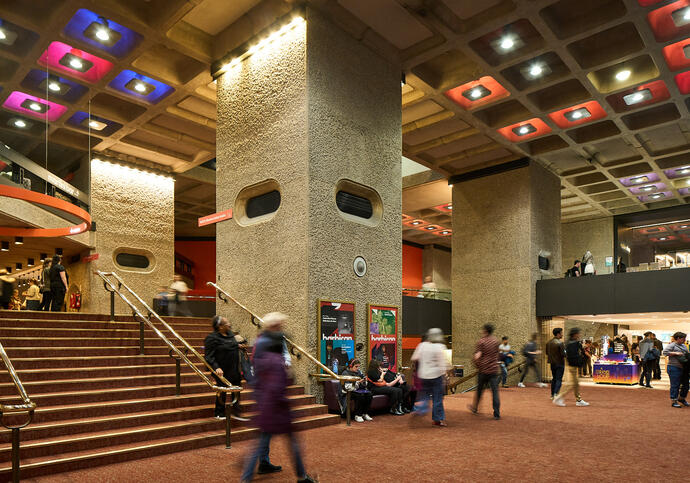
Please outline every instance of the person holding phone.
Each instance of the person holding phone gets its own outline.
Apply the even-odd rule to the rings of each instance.
[[[367,383],[366,378],[360,369],[362,363],[357,359],[353,359],[348,362],[347,368],[343,371],[342,375],[359,377],[360,379],[355,382],[347,382],[341,390],[341,407],[345,408],[347,391],[351,393],[351,398],[354,402],[354,420],[357,422],[371,421],[374,419],[368,415],[373,397],[371,392],[366,389]]]
[[[384,378],[384,372],[381,367],[381,363],[375,359],[371,359],[367,373],[367,378],[372,395],[382,394],[388,396],[391,402],[390,413],[396,415],[404,415],[405,413],[401,408],[403,393],[401,388],[395,386],[397,383],[402,382],[402,376],[398,376],[392,381],[386,382]]]

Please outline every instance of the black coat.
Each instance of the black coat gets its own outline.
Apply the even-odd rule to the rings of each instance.
[[[205,338],[204,346],[205,348],[205,359],[213,369],[222,368],[225,378],[233,384],[240,385],[241,379],[239,353],[239,345],[236,340],[234,334],[230,333],[227,336],[215,331]]]

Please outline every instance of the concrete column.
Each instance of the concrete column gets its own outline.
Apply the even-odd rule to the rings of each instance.
[[[563,272],[573,266],[574,260],[582,260],[584,254],[588,250],[592,253],[597,274],[606,274],[615,273],[615,259],[612,266],[607,267],[605,263],[607,257],[613,257],[614,243],[613,216],[598,219],[567,223],[562,223],[562,262]]]
[[[452,258],[450,250],[433,245],[426,245],[423,251],[423,277],[431,276],[438,289],[443,290],[448,290],[451,286],[451,274]]]
[[[453,251],[452,274],[453,324],[453,356],[456,363],[469,363],[481,327],[487,323],[494,324],[498,338],[507,334],[513,347],[519,350],[534,332],[539,332],[535,306],[535,283],[541,276],[558,276],[561,271],[560,238],[560,183],[556,176],[534,162],[530,162],[528,166],[494,175],[457,183],[453,186]],[[550,251],[551,270],[543,271],[538,268],[539,250]]]
[[[174,269],[174,179],[123,165],[94,160],[91,164],[90,192],[91,196],[91,214],[96,226],[93,241],[94,249],[92,253],[98,253],[98,259],[88,264],[82,264],[88,272],[88,287],[84,291],[83,312],[110,313],[110,295],[104,290],[102,281],[92,273],[96,270],[117,272],[132,289],[150,305],[158,287],[171,285]],[[145,268],[125,266],[117,262],[117,255],[122,252],[145,256],[150,264]],[[116,296],[116,312],[123,314],[131,314],[130,309]]]
[[[366,303],[401,306],[401,118],[400,67],[387,62],[307,7],[306,21],[268,48],[255,53],[218,79],[217,178],[217,210],[235,209],[235,218],[217,225],[217,282],[256,314],[279,310],[291,316],[287,331],[294,340],[316,356],[318,331],[317,304],[319,299],[355,302],[356,340],[365,344],[356,357],[366,361]],[[375,191],[374,215],[371,220],[356,220],[339,212],[334,198],[343,179]],[[281,193],[280,208],[273,214],[256,221],[240,215],[245,192],[262,193],[262,182]],[[242,317],[222,303],[217,310],[232,317],[233,327],[249,337],[256,334],[246,317]],[[360,278],[353,271],[353,260],[361,255],[368,263],[367,275]],[[312,364],[297,363],[296,373],[299,383],[307,383]]]

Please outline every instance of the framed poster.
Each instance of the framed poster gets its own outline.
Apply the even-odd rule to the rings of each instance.
[[[385,306],[368,304],[368,352],[369,360],[380,360],[382,367],[386,367],[393,372],[397,372],[398,367],[397,354],[397,337],[399,308],[394,306]]]
[[[340,302],[319,300],[318,305],[319,312],[318,316],[319,324],[319,361],[338,375],[347,367],[347,362],[355,357],[355,343],[354,316],[355,304],[350,302]]]

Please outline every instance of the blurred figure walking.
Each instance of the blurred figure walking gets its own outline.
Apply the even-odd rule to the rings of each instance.
[[[530,340],[525,345],[523,349],[523,354],[525,358],[525,365],[518,387],[525,388],[524,381],[531,367],[536,374],[536,381],[538,386],[543,388],[547,386],[542,381],[541,373],[537,361],[537,356],[542,353],[538,348],[537,339],[538,335],[537,333],[533,333]]]
[[[442,427],[446,426],[443,402],[445,374],[451,368],[446,357],[443,331],[438,328],[432,328],[427,331],[426,341],[419,343],[410,359],[416,363],[418,379],[421,379],[422,385],[415,408],[414,416],[424,416],[428,411],[430,397],[433,401],[432,410],[432,424]]]
[[[270,446],[270,440],[274,434],[285,434],[289,437],[297,475],[299,482],[312,482],[316,481],[307,475],[302,461],[300,447],[296,437],[292,431],[292,418],[286,389],[288,382],[285,362],[283,356],[283,325],[287,318],[284,314],[273,312],[263,317],[262,350],[254,353],[254,366],[256,379],[255,394],[258,411],[256,422],[260,431],[259,439],[255,448],[246,463],[241,480],[247,482],[252,480],[257,462],[259,461],[258,474],[278,472],[282,470],[281,466],[272,465],[269,460]]]
[[[553,399],[560,391],[565,370],[565,348],[562,341],[563,335],[563,329],[556,327],[552,332],[554,337],[547,343],[546,350],[548,361],[550,365],[552,375],[551,388],[551,399]]]
[[[498,390],[499,380],[499,365],[498,361],[499,349],[499,342],[492,334],[495,328],[490,324],[485,324],[481,331],[481,337],[477,343],[475,352],[473,357],[475,365],[478,369],[477,380],[477,387],[473,404],[469,406],[470,412],[477,414],[480,400],[485,386],[489,385],[492,391],[493,409],[493,415],[494,419],[500,419],[500,402]]]
[[[565,406],[565,395],[572,390],[576,399],[576,406],[589,406],[589,404],[581,398],[578,371],[583,362],[583,349],[580,341],[581,337],[581,332],[579,328],[571,328],[569,335],[569,340],[566,346],[566,357],[568,364],[568,376],[560,391],[554,398],[553,403],[559,406]]]

